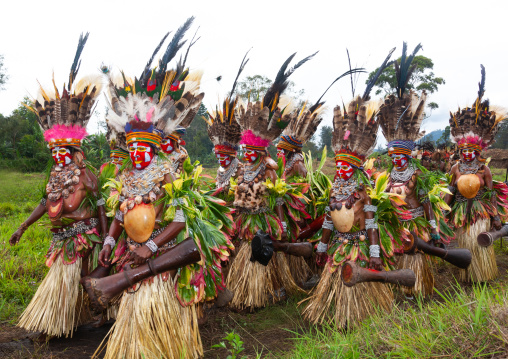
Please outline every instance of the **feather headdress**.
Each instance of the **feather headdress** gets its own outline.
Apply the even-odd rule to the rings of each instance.
[[[375,147],[379,123],[375,118],[379,108],[379,102],[375,101],[364,101],[362,97],[358,97],[349,103],[347,109],[340,106],[334,107],[333,126],[332,147],[336,154],[335,159],[337,161],[341,160],[349,163],[356,168],[360,168],[367,157]]]
[[[365,159],[372,151],[376,143],[379,123],[376,119],[380,104],[378,101],[370,100],[370,93],[382,72],[389,64],[389,59],[396,48],[392,48],[389,53],[373,78],[368,81],[366,89],[363,95],[355,98],[346,106],[338,106],[334,107],[333,126],[332,147],[335,153],[335,161],[344,161],[357,168],[361,168]],[[355,69],[349,71],[339,77],[356,72],[365,72],[364,69]]]
[[[249,51],[245,55],[240,66],[232,88],[228,96],[224,99],[222,109],[217,106],[215,111],[211,112],[213,113],[208,112],[209,119],[204,118],[208,125],[208,135],[214,146],[216,153],[220,153],[228,155],[235,156],[238,149],[238,145],[241,139],[241,127],[237,120],[237,112],[236,107],[240,98],[234,95],[237,83],[239,77],[249,60],[247,57]]]
[[[76,79],[81,62],[80,58],[84,47],[90,33],[86,33],[85,35],[81,34],[79,39],[75,57],[70,72],[67,88],[64,83],[63,93],[59,93],[53,77],[53,89],[49,90],[40,86],[40,99],[36,100],[31,104],[26,107],[38,115],[38,122],[44,132],[44,139],[47,141],[50,148],[57,146],[81,146],[82,140],[87,136],[86,127],[94,107],[95,100],[101,91],[102,85],[101,78],[97,76],[87,76],[78,81]]]
[[[302,108],[292,112],[290,115],[291,120],[288,126],[284,130],[282,134],[281,139],[277,145],[277,147],[291,151],[299,151],[307,141],[313,136],[322,120],[323,119],[322,114],[325,108],[323,106],[325,102],[322,99],[329,89],[339,80],[344,77],[354,73],[365,72],[363,68],[356,68],[348,71],[341,75],[333,81],[325,91],[315,103],[307,109],[304,104]]]
[[[292,54],[284,63],[278,72],[274,82],[265,95],[262,100],[254,103],[249,102],[246,107],[239,105],[239,122],[243,131],[242,136],[241,143],[254,149],[265,149],[274,140],[279,136],[292,119],[290,116],[291,110],[289,106],[290,100],[282,96],[283,93],[289,84],[288,79],[291,74],[298,68],[313,57],[317,52],[300,61],[294,66],[288,70],[287,69],[291,61],[296,54]]]
[[[122,73],[122,81],[120,85],[115,84],[108,70],[109,84],[109,109],[107,120],[108,126],[118,133],[126,133],[127,144],[134,141],[144,141],[159,147],[162,138],[167,134],[171,134],[177,130],[178,126],[189,121],[189,117],[195,117],[205,93],[198,93],[200,76],[195,76],[186,70],[181,73],[177,70],[167,70],[167,66],[185,42],[183,37],[195,18],[191,17],[178,29],[166,50],[157,67],[150,70],[151,63],[168,35],[166,34],[153,53],[144,69],[140,79],[131,80]]]
[[[494,143],[494,138],[498,130],[498,125],[501,121],[506,119],[508,115],[506,109],[501,108],[490,105],[489,100],[482,100],[485,90],[485,68],[481,64],[481,80],[479,83],[479,89],[477,98],[472,106],[460,109],[455,113],[450,113],[450,118],[449,122],[452,142],[457,143],[459,149],[471,148],[477,150],[478,152]]]
[[[389,153],[402,153],[410,156],[415,146],[414,142],[423,136],[425,132],[419,132],[424,118],[424,110],[426,99],[426,92],[422,91],[420,97],[415,91],[411,90],[407,93],[407,86],[412,74],[416,68],[416,64],[412,64],[413,59],[421,48],[421,44],[418,44],[411,55],[407,57],[407,43],[404,42],[400,65],[394,60],[397,83],[397,93],[387,96],[379,111],[378,117],[383,134],[388,142]]]

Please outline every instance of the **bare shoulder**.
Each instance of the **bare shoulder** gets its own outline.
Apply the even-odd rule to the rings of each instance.
[[[264,158],[264,161],[267,169],[275,170],[275,172],[278,168],[278,164],[272,158],[267,156],[267,157]]]

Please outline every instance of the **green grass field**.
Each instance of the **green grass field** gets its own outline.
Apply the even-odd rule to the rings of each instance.
[[[252,314],[243,314],[226,311],[210,314],[211,329],[206,326],[202,331],[206,358],[221,358],[226,356],[226,349],[211,349],[227,332],[235,331],[244,342],[246,358],[260,357],[275,358],[467,358],[479,357],[496,358],[506,357],[508,350],[508,292],[506,251],[497,244],[498,259],[501,275],[499,279],[486,286],[457,286],[451,277],[452,269],[441,262],[436,264],[436,285],[441,294],[436,293],[432,298],[424,301],[407,302],[399,298],[391,314],[381,313],[346,332],[329,326],[310,326],[301,316],[302,307],[297,304],[299,298],[294,298],[285,303],[269,307]],[[42,176],[38,174],[27,175],[8,171],[0,171],[0,324],[6,327],[12,326],[30,300],[47,271],[44,262],[44,256],[51,240],[47,227],[48,221],[44,219],[27,230],[17,246],[11,247],[8,242],[10,236],[38,203]],[[325,171],[333,173],[333,163],[329,160]],[[215,178],[215,169],[206,169],[205,173]],[[495,170],[496,176],[504,176],[504,172]]]

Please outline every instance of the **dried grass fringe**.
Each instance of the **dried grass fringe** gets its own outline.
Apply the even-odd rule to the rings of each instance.
[[[291,255],[286,256],[286,257],[290,270],[292,276],[295,282],[301,287],[309,280],[313,273],[311,269],[303,257],[299,257]]]
[[[99,358],[107,343],[105,359],[127,358],[131,359],[170,358],[196,358],[203,355],[203,350],[197,322],[197,314],[194,306],[182,307],[176,298],[173,279],[169,278],[164,282],[159,275],[153,278],[153,284],[143,283],[135,293],[124,292],[121,301],[116,320],[109,333],[94,354],[93,358]]]
[[[17,326],[25,329],[29,331],[39,331],[49,336],[66,337],[72,337],[73,332],[79,324],[87,321],[91,318],[85,298],[88,298],[84,294],[79,282],[81,276],[82,258],[78,258],[74,264],[64,264],[61,257],[58,257],[49,269],[48,273],[40,285],[31,301],[19,319]]]
[[[284,288],[287,294],[305,293],[295,282],[292,276],[284,254],[280,252],[276,252],[266,267],[257,262],[250,262],[252,252],[250,243],[243,241],[234,261],[231,265],[227,281],[227,288],[235,294],[229,305],[233,308],[239,310],[248,309],[252,311],[257,308],[263,308],[271,302],[275,303],[282,299],[280,289]]]
[[[400,286],[400,288],[406,296],[413,296],[415,295],[428,296],[433,294],[434,282],[434,278],[431,265],[429,265],[429,260],[425,254],[418,252],[414,254],[403,254],[398,258],[397,269],[410,269],[415,273],[416,279],[414,287]]]
[[[467,229],[467,227],[462,227],[457,229],[456,236],[459,247],[468,249],[471,251],[472,259],[470,266],[465,270],[460,270],[459,277],[461,281],[470,282],[481,282],[495,279],[498,275],[498,269],[493,246],[485,247],[478,246],[477,237],[481,232],[489,231],[490,227],[490,219],[479,219]]]
[[[376,307],[381,308],[389,314],[392,308],[394,298],[393,293],[389,285],[377,282],[359,283],[352,287],[348,287],[343,284],[341,277],[341,270],[340,266],[335,272],[330,273],[330,264],[327,264],[323,272],[319,283],[310,297],[300,302],[299,304],[309,301],[303,312],[304,318],[315,324],[321,324],[325,323],[334,324],[339,328],[343,328],[347,325],[354,326],[364,319],[376,312]]]

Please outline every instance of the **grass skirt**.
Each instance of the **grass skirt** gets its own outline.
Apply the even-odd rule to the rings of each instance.
[[[415,274],[416,280],[414,287],[400,286],[404,294],[407,296],[419,295],[424,296],[433,295],[434,279],[431,266],[429,264],[430,260],[425,254],[418,252],[414,254],[403,254],[398,258],[397,269],[411,269]]]
[[[46,276],[37,290],[31,301],[19,319],[17,326],[25,329],[29,331],[38,331],[50,336],[64,337],[72,336],[73,332],[78,325],[85,322],[91,318],[88,308],[88,303],[86,294],[84,294],[79,282],[81,276],[82,258],[79,256],[73,264],[64,264],[60,257],[52,264]]]
[[[471,251],[472,259],[470,266],[465,270],[460,270],[460,280],[467,282],[480,282],[495,279],[498,275],[498,270],[494,250],[494,246],[484,247],[479,246],[477,242],[477,236],[482,232],[489,231],[490,227],[490,219],[478,219],[475,223],[457,229],[456,236],[459,247],[468,249]]]
[[[203,355],[203,351],[198,326],[195,306],[182,307],[175,296],[174,282],[170,277],[165,281],[158,275],[153,278],[153,283],[143,282],[135,292],[124,292],[116,318],[115,322],[110,331],[104,358],[108,359],[127,358],[131,359],[172,358],[195,358]],[[103,340],[93,357],[98,357],[103,350],[105,344]]]
[[[324,269],[319,283],[310,297],[303,301],[309,301],[303,312],[303,316],[314,324],[333,323],[339,328],[343,328],[347,325],[352,326],[375,313],[378,307],[389,313],[391,310],[394,298],[393,293],[389,285],[377,282],[359,283],[352,287],[345,286],[341,278],[341,266],[331,274],[329,262]]]
[[[286,258],[292,276],[294,280],[298,286],[302,287],[304,283],[308,281],[313,274],[312,270],[303,257],[288,255]]]
[[[229,305],[232,308],[240,310],[247,309],[252,312],[254,309],[264,307],[270,302],[275,303],[282,299],[281,293],[281,289],[284,288],[287,294],[305,293],[295,282],[289,269],[284,253],[279,252],[275,252],[268,265],[264,266],[257,262],[250,262],[252,250],[249,242],[242,241],[240,248],[235,259],[231,265],[227,281],[227,288],[233,292],[234,296]]]

